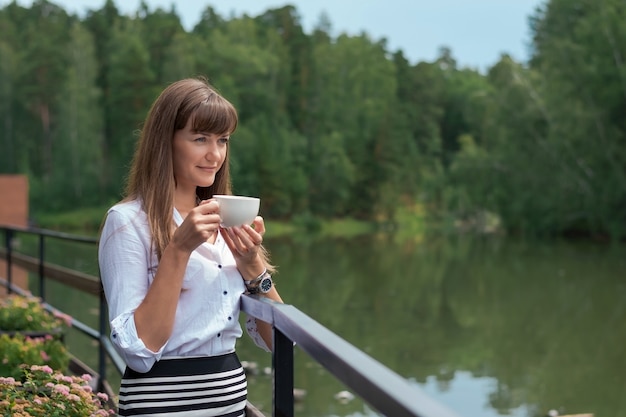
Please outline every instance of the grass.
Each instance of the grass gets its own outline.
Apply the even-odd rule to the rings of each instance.
[[[329,219],[322,220],[314,218],[308,216],[296,216],[291,220],[278,220],[265,219],[267,233],[265,237],[272,238],[293,235],[304,232],[317,237],[342,237],[346,238],[370,234],[383,230],[389,230],[387,225],[347,218]],[[103,218],[109,207],[93,207],[58,213],[37,213],[34,218],[36,226],[41,228],[86,235],[96,235],[100,229]],[[396,218],[396,225],[390,231],[413,234],[418,233],[423,233],[425,227],[423,210],[418,207],[399,208]]]
[[[370,234],[376,231],[376,224],[372,222],[359,221],[354,219],[347,218],[345,219],[335,219],[324,222],[320,235],[328,237],[352,237],[361,235]]]
[[[34,220],[36,226],[41,228],[61,231],[70,233],[94,235],[98,233],[105,214],[108,209],[108,207],[97,207],[83,208],[71,211],[58,213],[35,213]]]

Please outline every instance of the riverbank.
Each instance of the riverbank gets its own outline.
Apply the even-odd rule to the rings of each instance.
[[[328,219],[320,219],[307,215],[298,215],[288,220],[277,220],[265,219],[267,232],[265,237],[272,238],[295,235],[302,231],[320,237],[351,237],[374,233],[388,227],[381,223],[370,221],[365,221],[348,218]],[[105,213],[108,207],[91,207],[66,212],[52,213],[36,213],[31,220],[31,224],[36,227],[84,235],[94,236],[98,234]],[[422,219],[413,218],[411,229],[420,228],[423,223]]]

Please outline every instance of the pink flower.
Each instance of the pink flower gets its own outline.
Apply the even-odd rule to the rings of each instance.
[[[0,384],[14,385],[16,381],[15,380],[13,377],[0,377]]]
[[[92,376],[89,374],[84,374],[80,377],[85,381],[88,382],[92,380]]]
[[[105,393],[97,393],[97,397],[104,401],[108,401],[109,398],[107,394]]]
[[[53,391],[64,395],[68,395],[70,391],[70,388],[66,386],[61,384],[57,384],[56,386],[55,384]]]
[[[114,413],[113,410],[104,410],[100,409],[95,413],[90,416],[91,417],[104,417],[115,414]]]
[[[75,394],[69,394],[68,396],[67,394],[67,399],[71,401],[78,402],[82,401],[81,400],[79,396]]]
[[[46,361],[46,362],[50,360],[50,358],[48,354],[44,351],[42,351],[44,350],[40,351],[41,358],[45,361]]]

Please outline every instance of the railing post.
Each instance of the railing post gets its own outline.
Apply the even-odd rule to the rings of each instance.
[[[294,417],[294,400],[293,393],[294,381],[293,342],[274,326],[273,353],[272,357],[274,374],[273,377],[274,381],[274,408],[273,417]]]
[[[39,233],[39,295],[44,302],[45,300],[45,289],[44,268],[45,248],[44,239],[44,235]]]
[[[13,230],[7,228],[5,231],[5,242],[7,254],[6,264],[7,266],[7,276],[8,288],[7,290],[8,294],[12,294],[12,250]]]
[[[107,323],[106,310],[106,298],[102,289],[99,296],[99,329],[98,352],[98,371],[100,378],[99,383],[99,390],[103,391],[103,382],[106,381],[106,355],[105,348],[103,342],[103,338],[105,338],[106,327]]]

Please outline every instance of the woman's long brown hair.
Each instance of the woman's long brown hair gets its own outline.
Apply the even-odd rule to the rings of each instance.
[[[232,134],[237,127],[238,119],[236,110],[232,104],[222,96],[203,78],[194,79],[179,80],[168,86],[158,97],[149,111],[136,147],[128,179],[124,200],[140,200],[147,215],[153,246],[159,261],[174,232],[173,217],[175,180],[173,166],[173,138],[176,131],[184,128],[191,117],[194,131],[220,134]],[[215,194],[231,194],[231,183],[229,169],[229,153],[227,148],[225,160],[221,168],[216,174],[214,183],[209,187],[198,187],[196,192],[199,199],[209,199]],[[273,270],[268,261],[268,256],[263,248],[262,254],[269,269]]]

